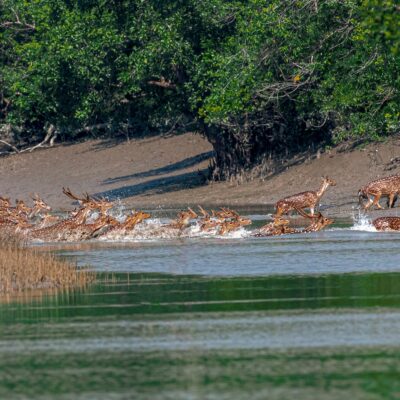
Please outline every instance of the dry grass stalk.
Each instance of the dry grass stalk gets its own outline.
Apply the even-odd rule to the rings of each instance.
[[[40,252],[38,249],[26,247],[23,241],[16,236],[0,235],[0,293],[8,293],[30,289],[45,289],[75,287],[81,287],[86,285],[94,280],[95,274],[86,270],[77,270],[75,265],[59,258],[53,254]]]

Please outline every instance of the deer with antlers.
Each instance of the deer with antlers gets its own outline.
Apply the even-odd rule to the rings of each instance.
[[[367,210],[372,206],[372,207],[376,206],[378,209],[382,209],[382,207],[379,203],[380,198],[383,196],[389,196],[388,207],[391,208],[393,207],[395,198],[400,194],[400,175],[394,175],[388,177],[377,179],[370,182],[366,185],[361,188],[358,193],[360,207],[364,198],[368,202],[364,205],[364,209]]]
[[[328,177],[322,177],[322,181],[323,180],[319,189],[315,191],[307,191],[303,192],[290,196],[284,198],[278,201],[275,206],[276,210],[275,217],[280,217],[281,215],[289,213],[289,211],[302,209],[303,210],[308,208],[312,217],[316,208],[320,200],[325,192],[329,186],[335,186],[336,182],[332,179]]]
[[[104,198],[99,199],[89,195],[87,192],[82,196],[84,197],[79,197],[73,194],[72,191],[68,188],[63,187],[63,193],[68,197],[74,200],[78,201],[78,202],[81,206],[85,206],[89,204],[92,206],[94,206],[99,210],[102,215],[106,215],[107,211],[112,208],[114,204]]]

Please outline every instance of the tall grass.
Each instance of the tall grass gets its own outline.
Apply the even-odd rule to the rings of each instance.
[[[95,274],[86,270],[78,270],[74,264],[59,258],[55,254],[41,252],[37,249],[25,246],[24,242],[16,236],[0,235],[0,293],[8,293],[30,289],[45,289],[75,287],[82,287],[94,280]]]

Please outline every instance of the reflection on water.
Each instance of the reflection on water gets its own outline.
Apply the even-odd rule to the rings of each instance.
[[[400,388],[398,371],[400,367],[400,273],[384,273],[287,276],[219,277],[141,273],[116,273],[112,279],[100,274],[97,282],[88,290],[65,292],[32,299],[26,303],[14,302],[2,305],[0,317],[0,398],[149,399],[356,399],[396,398]]]
[[[184,238],[160,241],[42,245],[42,251],[55,251],[81,265],[91,265],[98,273],[98,280],[89,289],[58,292],[35,292],[11,298],[0,298],[0,399],[219,399],[396,399],[400,392],[400,234],[370,232],[359,224],[353,231],[345,225],[314,234],[271,238]]]

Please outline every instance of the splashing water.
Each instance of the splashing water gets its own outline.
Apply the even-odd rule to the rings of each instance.
[[[349,228],[351,229],[349,230],[361,231],[372,232],[376,232],[376,228],[372,225],[371,221],[365,213],[364,213],[360,210],[358,210],[358,214],[357,215],[354,211],[353,214],[353,226]]]
[[[164,225],[170,220],[159,219],[153,218],[155,219],[150,219],[136,226],[134,230],[129,232],[116,231],[107,233],[103,236],[100,237],[96,240],[103,241],[121,241],[126,242],[151,241],[163,239],[192,238],[204,238],[215,237],[225,239],[235,239],[248,237],[252,233],[244,228],[241,228],[222,236],[219,233],[218,229],[213,229],[206,231],[201,231],[199,223],[192,225],[181,231],[177,229],[172,228]]]

